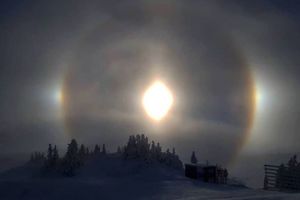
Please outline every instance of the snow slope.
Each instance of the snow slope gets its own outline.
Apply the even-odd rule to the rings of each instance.
[[[70,199],[74,200],[81,199],[157,199],[187,199],[191,200],[198,199],[224,199],[228,200],[245,199],[251,199],[260,200],[264,199],[291,200],[300,199],[300,194],[293,194],[273,192],[257,190],[234,186],[210,184],[192,180],[184,177],[181,171],[171,170],[167,167],[155,163],[149,164],[137,161],[125,161],[121,159],[112,157],[108,158],[100,158],[88,161],[84,167],[79,171],[77,176],[70,178],[59,176],[46,176],[39,174],[34,166],[26,165],[9,171],[0,175],[0,199],[10,200],[21,199],[52,199]]]

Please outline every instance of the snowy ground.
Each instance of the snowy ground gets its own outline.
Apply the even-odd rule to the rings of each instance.
[[[35,169],[27,166],[14,169],[4,174],[0,175],[0,199],[6,200],[25,199],[46,199],[56,199],[73,199],[71,200],[83,199],[87,200],[92,199],[185,199],[191,200],[202,199],[251,200],[266,200],[270,199],[281,200],[293,200],[300,199],[300,194],[295,194],[274,192],[250,189],[241,187],[222,185],[208,184],[186,178],[180,173],[155,165],[146,168],[143,164],[136,162],[126,163],[116,159],[105,160],[100,160],[87,163],[77,176],[70,178],[49,176],[51,177],[41,177],[34,175]]]
[[[183,178],[184,179],[162,181],[128,180],[110,179],[112,180],[84,179],[76,180],[72,179],[46,180],[24,180],[20,181],[12,180],[0,180],[0,199],[70,199],[74,200],[79,199],[152,199],[187,199],[191,200],[198,199],[216,199],[239,200],[253,199],[257,200],[268,199],[276,199],[293,200],[300,199],[300,194],[294,194],[271,192],[241,188],[237,188],[226,186],[218,186],[210,184],[197,183]]]

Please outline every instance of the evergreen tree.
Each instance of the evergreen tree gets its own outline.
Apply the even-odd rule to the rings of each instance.
[[[197,164],[197,159],[195,155],[195,153],[193,150],[191,158],[191,163],[196,164]]]
[[[169,147],[166,151],[166,152],[169,156],[170,152]]]
[[[156,149],[155,142],[153,141],[151,142],[150,153],[150,158],[152,159],[156,159]]]
[[[142,145],[141,147],[142,143],[141,140],[143,139],[139,136],[141,135],[136,135],[135,139],[136,137],[136,156],[140,158],[141,156],[142,158]]]
[[[136,136],[136,156],[141,159],[146,159],[144,160],[148,159],[149,155],[148,156],[149,152],[149,149],[148,138],[146,137],[142,134],[141,136],[139,135]]]
[[[106,148],[104,143],[102,147],[102,152],[100,152],[104,155],[106,155]]]
[[[98,144],[96,144],[94,150],[94,154],[96,155],[100,154],[100,148]]]
[[[126,146],[125,145],[124,154],[125,159],[129,159],[138,157],[137,156],[137,154],[136,139],[134,135],[130,135],[132,136],[129,136],[129,139]]]
[[[292,169],[296,168],[298,164],[297,157],[296,155],[295,155],[291,157],[288,163],[288,167],[291,169]]]
[[[118,154],[122,154],[120,153],[122,152],[120,146],[118,146],[117,151]]]
[[[47,159],[45,163],[44,163],[46,168],[48,169],[48,170],[53,168],[54,166],[54,161],[53,156],[54,154],[53,149],[51,144],[49,144],[47,154]]]
[[[82,143],[79,149],[78,156],[79,154],[80,164],[83,165],[84,163],[84,161],[86,157],[86,149],[84,145]]]
[[[32,163],[39,164],[43,164],[47,163],[47,160],[44,154],[45,153],[38,152],[36,151],[32,153],[31,153],[29,162],[30,161]]]
[[[43,161],[46,160],[45,154],[42,152],[38,152],[38,159],[39,161]]]
[[[173,148],[172,151],[172,155],[176,156],[174,155],[176,155],[175,148]]]
[[[80,161],[78,153],[78,145],[75,139],[72,139],[70,144],[68,144],[68,148],[65,156],[63,162],[63,173],[68,176],[72,176],[75,175],[75,171],[80,165]]]
[[[59,160],[59,156],[58,151],[56,146],[55,144],[53,151],[53,158],[52,156],[53,163],[56,167],[57,165]]]
[[[167,165],[171,165],[172,164],[172,160],[171,155],[169,148],[166,150],[165,157],[165,159],[164,160]]]
[[[162,150],[160,144],[161,143],[157,143],[157,145],[155,149],[156,149],[156,155],[155,155],[157,160],[160,161],[161,161],[162,155]]]
[[[150,144],[148,142],[148,138],[144,136],[146,135],[142,134],[141,139],[140,152],[141,158],[146,159],[150,158],[149,157],[150,148]]]
[[[87,146],[86,148],[86,156],[89,156],[90,154],[89,148]]]
[[[30,162],[34,162],[34,154],[32,152],[30,155]]]
[[[79,156],[84,157],[86,154],[86,149],[84,145],[82,144],[81,143],[79,150]]]
[[[52,163],[51,162],[53,157],[53,151],[52,146],[53,145],[49,144],[48,149],[47,158],[48,162]]]

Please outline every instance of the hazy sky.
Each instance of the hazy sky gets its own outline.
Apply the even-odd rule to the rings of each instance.
[[[300,147],[298,143],[300,139],[299,75],[300,57],[300,2],[296,0],[284,1],[251,0],[247,1],[108,1],[74,1],[70,2],[54,1],[2,1],[0,7],[0,71],[0,147],[4,153],[25,152],[45,148],[48,143],[56,143],[62,147],[73,137],[86,144],[106,143],[112,152],[120,144],[124,144],[130,134],[144,133],[151,139],[160,141],[164,147],[176,147],[180,155],[185,158],[195,149],[201,160],[209,159],[226,163],[232,160],[240,153],[257,153],[298,152]],[[141,101],[144,90],[156,79],[163,81],[174,93],[174,105],[166,118],[159,123],[154,122],[144,112]]]

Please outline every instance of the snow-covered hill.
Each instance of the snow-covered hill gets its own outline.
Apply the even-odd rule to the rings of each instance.
[[[289,200],[300,199],[300,194],[293,194],[273,192],[226,185],[219,185],[204,183],[186,178],[181,170],[175,170],[158,163],[147,163],[135,160],[126,161],[115,156],[109,156],[103,157],[99,157],[89,160],[74,177],[65,177],[58,175],[55,176],[44,173],[35,165],[29,164],[10,170],[0,175],[0,199],[52,199],[70,199],[74,200],[81,199],[174,199],[225,199],[229,200],[236,199],[285,199]]]

